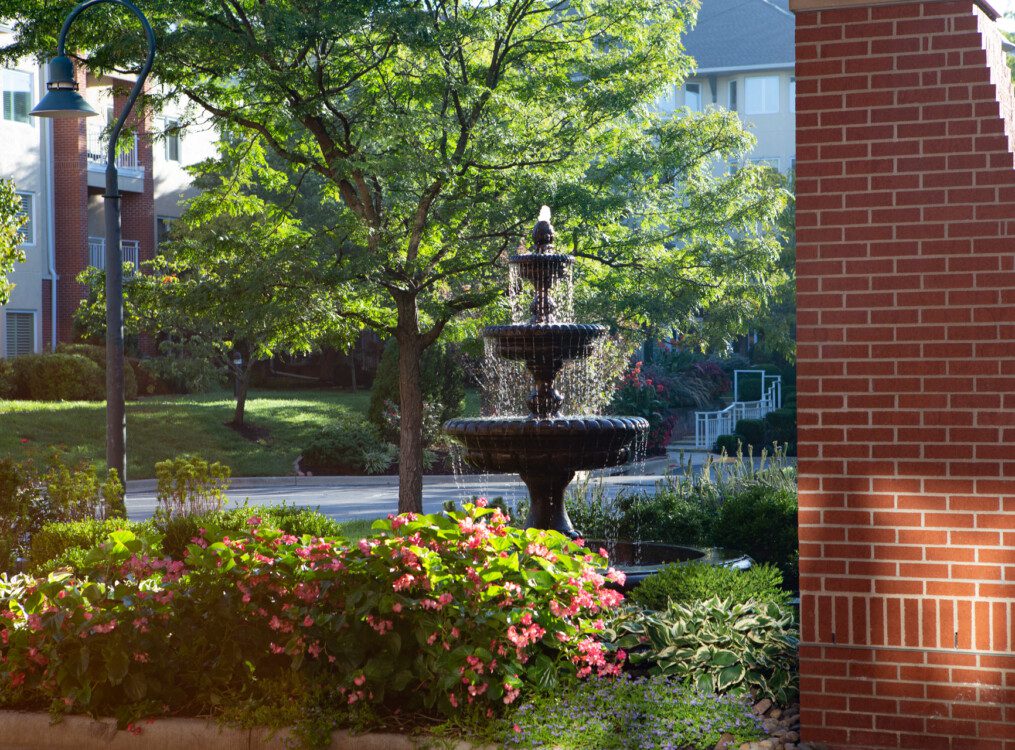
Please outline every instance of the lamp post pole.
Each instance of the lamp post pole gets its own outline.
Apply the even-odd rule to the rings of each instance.
[[[86,0],[73,9],[64,22],[59,35],[57,55],[49,64],[48,93],[31,113],[37,117],[87,117],[97,114],[78,94],[72,63],[65,53],[65,41],[71,25],[78,15],[89,7],[103,3],[119,5],[131,11],[139,20],[146,34],[148,48],[145,62],[120,114],[111,130],[107,147],[106,185],[104,199],[106,245],[105,250],[106,336],[106,456],[108,468],[116,470],[121,480],[126,482],[126,428],[124,374],[123,295],[123,266],[121,242],[120,197],[116,164],[116,148],[121,131],[141,92],[153,65],[156,48],[154,31],[144,14],[129,0]]]

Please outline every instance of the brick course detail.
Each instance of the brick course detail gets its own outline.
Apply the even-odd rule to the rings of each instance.
[[[802,738],[845,749],[1015,750],[1015,156],[1015,109],[1010,76],[992,16],[972,0],[872,5],[846,0],[833,10],[796,8],[798,316]]]

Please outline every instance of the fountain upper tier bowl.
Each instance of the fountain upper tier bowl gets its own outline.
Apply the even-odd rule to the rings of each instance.
[[[497,355],[507,359],[536,364],[551,359],[559,367],[562,363],[591,356],[595,342],[608,332],[605,326],[594,324],[560,323],[521,323],[489,326],[484,329],[484,337],[495,341]]]
[[[562,416],[544,419],[519,417],[496,417],[451,420],[444,425],[445,431],[464,446],[466,461],[484,471],[527,474],[534,471],[558,474],[622,465],[632,457],[638,439],[647,433],[648,423],[644,418],[605,416]]]

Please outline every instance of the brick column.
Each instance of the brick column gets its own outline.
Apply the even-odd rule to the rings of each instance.
[[[1012,87],[991,8],[971,0],[884,4],[869,0],[791,0],[797,16],[797,225],[801,615],[802,619],[801,676],[803,740],[825,741],[835,748],[914,748],[920,750],[1015,750],[1015,172]]]
[[[52,120],[54,129],[54,214],[56,270],[59,277],[57,285],[57,340],[62,343],[72,340],[73,316],[85,294],[85,287],[76,281],[77,275],[86,268],[88,261],[88,199],[86,145],[86,120],[82,118],[59,118]],[[86,84],[86,73],[82,66],[77,66],[76,76],[82,91]],[[50,309],[47,303],[44,319],[48,341],[50,327]]]
[[[138,155],[140,163],[144,169],[144,186],[141,192],[121,190],[121,229],[123,240],[139,240],[139,256],[141,261],[154,259],[155,249],[154,175],[153,149],[150,118],[139,116],[139,111],[136,107],[128,120],[128,125],[137,129],[138,137]],[[117,113],[121,112],[126,103],[126,94],[118,91],[115,97],[115,109]]]

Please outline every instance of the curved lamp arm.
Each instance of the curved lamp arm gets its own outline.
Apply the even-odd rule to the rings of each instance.
[[[65,44],[67,35],[73,22],[84,10],[102,3],[110,3],[124,7],[133,13],[139,20],[146,34],[148,49],[145,62],[137,79],[127,99],[126,104],[116,121],[111,131],[107,148],[107,165],[115,165],[116,148],[120,133],[127,118],[142,90],[153,65],[156,48],[155,34],[148,20],[139,8],[130,0],[87,0],[75,7],[65,19],[58,38],[58,56],[65,56]]]

